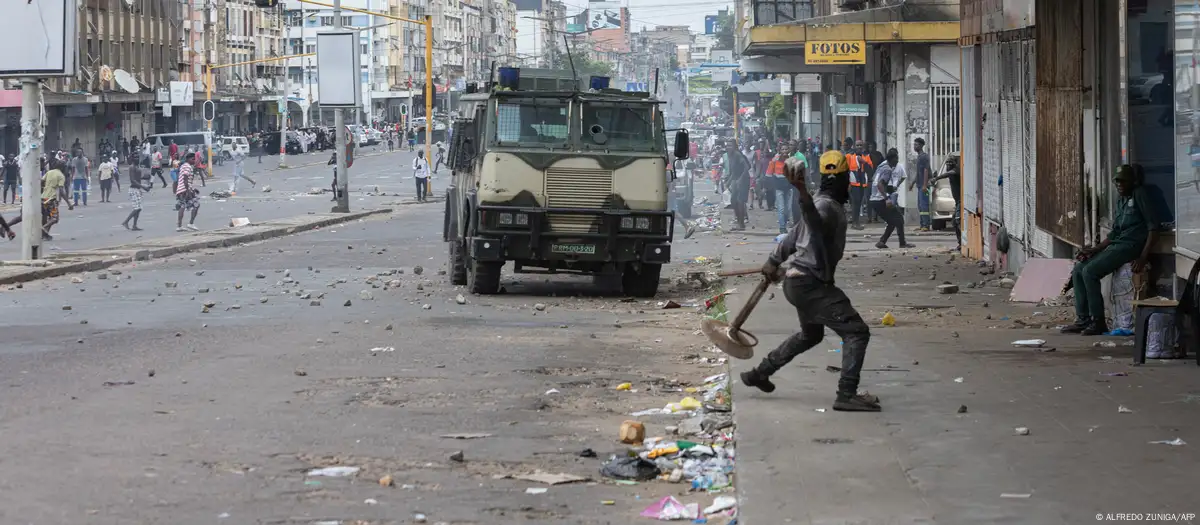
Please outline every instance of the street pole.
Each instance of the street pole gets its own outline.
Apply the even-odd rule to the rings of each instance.
[[[431,161],[431,145],[432,131],[435,121],[432,114],[433,101],[436,91],[433,84],[432,68],[433,64],[432,54],[433,46],[433,28],[431,15],[425,15],[426,42],[426,47],[425,51],[426,67],[425,114],[426,118],[425,133],[425,158],[427,163]],[[428,193],[431,188],[431,179],[427,177],[426,181]]]
[[[278,87],[281,99],[278,109],[282,110],[281,116],[280,137],[279,168],[287,168],[286,159],[286,134],[288,117],[287,80],[286,72],[287,70],[287,61],[285,61],[280,73],[277,77]],[[283,28],[282,32],[286,37],[288,30],[288,18],[283,16],[282,24]],[[303,52],[304,41],[302,33],[301,44]],[[303,18],[301,24],[303,28]]]
[[[35,260],[41,258],[42,216],[40,182],[39,153],[44,147],[45,122],[41,111],[43,104],[41,85],[37,79],[27,78],[22,80],[22,131],[20,139],[22,189],[22,260]]]
[[[349,213],[350,209],[349,205],[348,184],[349,177],[347,163],[347,135],[346,131],[344,109],[335,107],[334,112],[335,140],[335,168],[337,176],[337,203],[332,211],[336,213]],[[341,21],[341,0],[333,0],[334,31],[340,30],[342,26]]]

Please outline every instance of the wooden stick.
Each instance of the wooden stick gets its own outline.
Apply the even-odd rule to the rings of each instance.
[[[745,268],[741,269],[723,271],[716,274],[720,277],[742,276],[755,274],[762,272],[761,268]]]

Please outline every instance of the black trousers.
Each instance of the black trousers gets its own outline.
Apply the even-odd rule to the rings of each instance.
[[[421,201],[425,200],[427,196],[427,192],[426,179],[422,178],[414,178],[416,186],[417,196],[417,200]]]
[[[878,201],[870,201],[871,209],[886,223],[886,227],[879,241],[882,244],[886,244],[892,233],[896,231],[901,245],[906,244],[904,226],[903,210],[898,206],[888,207],[886,199]]]
[[[843,291],[831,283],[826,283],[812,277],[787,277],[783,283],[784,296],[796,308],[801,330],[788,338],[777,348],[769,353],[755,369],[766,376],[772,375],[799,355],[809,350],[822,341],[826,326],[843,339],[841,375],[838,384],[838,393],[842,395],[856,395],[866,350],[870,337],[869,328]]]

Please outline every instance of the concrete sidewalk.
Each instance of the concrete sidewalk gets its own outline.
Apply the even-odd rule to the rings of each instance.
[[[915,250],[875,250],[873,239],[852,234],[837,279],[873,330],[860,387],[882,397],[882,414],[837,413],[831,410],[838,375],[825,367],[841,365],[840,339],[830,331],[823,342],[774,376],[779,390],[768,395],[735,383],[738,460],[739,523],[750,525],[807,524],[1021,523],[1026,524],[1094,523],[1097,513],[1176,513],[1174,520],[1195,523],[1200,506],[1193,497],[1200,475],[1194,467],[1200,458],[1200,373],[1191,360],[1158,361],[1134,368],[1129,338],[1086,338],[1060,335],[1055,328],[1071,318],[1070,309],[1007,303],[1008,289],[978,283],[996,277],[981,275],[977,266],[947,253],[954,240],[914,236]],[[794,311],[777,288],[760,304],[745,327],[760,338],[756,359],[733,363],[734,375],[748,369],[798,327]],[[730,234],[723,258],[725,268],[759,265],[775,244],[767,239]],[[726,286],[743,292],[730,297],[729,310],[736,313],[757,276],[729,280]],[[1012,340],[1044,338],[1050,351],[1013,347]],[[961,285],[959,295],[938,295],[934,287],[946,281]],[[879,319],[889,311],[899,319],[896,327],[882,327]],[[1180,438],[1188,445],[1150,444]],[[1017,435],[1016,427],[1029,428],[1029,435]],[[1116,346],[1091,346],[1104,340]]]

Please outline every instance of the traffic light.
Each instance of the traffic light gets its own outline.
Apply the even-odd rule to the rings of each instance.
[[[278,0],[255,0],[255,6],[262,8],[275,8],[278,4]]]

